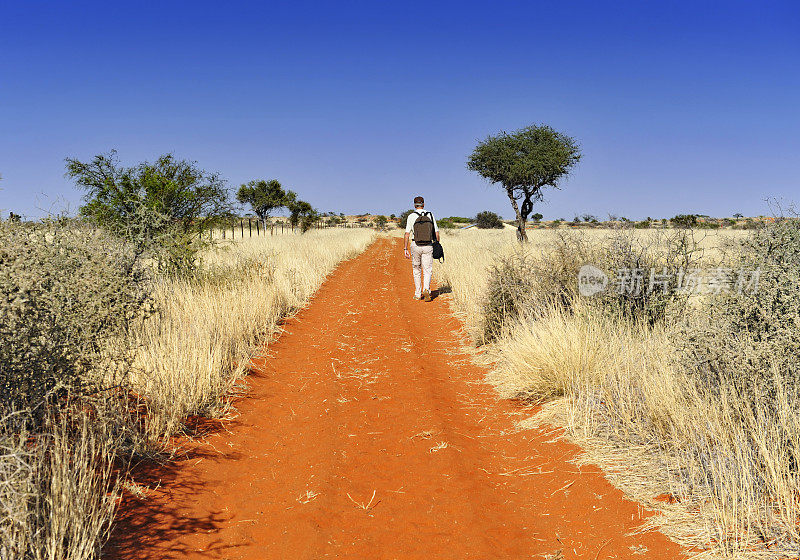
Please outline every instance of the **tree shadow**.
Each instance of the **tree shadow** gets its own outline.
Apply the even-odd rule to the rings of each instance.
[[[157,495],[150,496],[145,489],[141,497],[126,489],[119,504],[109,539],[102,551],[102,557],[114,560],[153,559],[176,560],[198,550],[178,542],[182,537],[201,533],[208,535],[219,533],[232,516],[230,512],[210,511],[199,514],[186,514],[194,509],[192,499],[206,486],[202,480],[192,480],[181,471],[188,461],[231,459],[235,460],[239,453],[224,454],[212,449],[203,449],[197,444],[188,449],[183,450],[177,460],[161,463],[148,459],[122,470],[127,472],[127,479],[135,482],[136,486],[148,489],[161,488]],[[197,418],[188,420],[190,431],[195,435],[205,436],[221,430],[221,422]],[[217,538],[204,548],[204,553],[211,557],[227,557],[224,551],[242,546],[237,544],[228,544]]]

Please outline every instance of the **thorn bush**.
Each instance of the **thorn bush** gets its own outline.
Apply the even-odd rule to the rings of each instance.
[[[27,224],[0,223],[0,410],[36,409],[44,403],[47,397],[62,390],[79,395],[91,384],[90,373],[98,367],[109,368],[127,360],[129,352],[124,348],[129,328],[141,314],[149,300],[147,274],[136,258],[131,246],[115,239],[95,228],[71,220],[51,220],[43,223]]]

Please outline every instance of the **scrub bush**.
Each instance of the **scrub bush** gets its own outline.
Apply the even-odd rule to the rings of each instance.
[[[483,229],[501,229],[505,227],[501,217],[495,213],[490,211],[484,211],[478,213],[475,219],[478,228]]]
[[[95,379],[90,374],[102,367],[104,376],[125,363],[129,354],[125,347],[128,330],[147,305],[147,276],[130,245],[117,240],[97,229],[74,221],[58,220],[35,224],[0,223],[0,410],[39,409],[49,395],[67,392],[74,394],[85,392]]]
[[[800,379],[800,362],[796,359],[800,354],[800,219],[782,219],[768,226],[754,230],[735,247],[724,268],[729,271],[730,289],[708,299],[699,320],[694,322],[682,333],[685,337],[684,347],[692,370],[702,385],[716,393],[726,386],[738,392],[752,393],[757,390],[772,401],[780,385],[795,386]],[[736,283],[742,279],[744,283],[738,290]]]
[[[605,272],[609,279],[606,290],[587,299],[588,303],[609,312],[652,323],[664,320],[669,315],[678,315],[684,308],[689,295],[676,289],[680,271],[692,268],[696,263],[698,248],[691,231],[680,230],[666,234],[654,232],[645,236],[628,229],[621,229],[602,237],[576,232],[556,233],[551,244],[532,253],[523,251],[501,258],[489,268],[489,284],[483,308],[485,340],[492,341],[500,335],[504,327],[524,318],[537,317],[554,307],[569,311],[578,295],[578,275],[582,266],[590,264]],[[663,278],[657,289],[648,290],[651,270]],[[617,289],[616,282],[625,282],[625,289]]]

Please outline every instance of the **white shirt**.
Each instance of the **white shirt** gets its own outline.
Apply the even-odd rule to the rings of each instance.
[[[413,239],[413,226],[420,214],[426,213],[430,214],[430,217],[433,222],[434,228],[434,234],[438,232],[439,230],[438,226],[434,217],[432,213],[427,211],[423,209],[414,209],[407,219],[406,230],[405,228],[406,233],[411,233]]]

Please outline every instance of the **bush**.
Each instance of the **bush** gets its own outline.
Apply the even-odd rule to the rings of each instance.
[[[695,266],[697,247],[690,231],[678,231],[669,235],[659,233],[645,236],[629,229],[616,231],[604,238],[598,239],[581,232],[557,232],[553,244],[532,254],[521,252],[499,260],[489,271],[489,286],[483,307],[484,323],[484,340],[491,341],[500,336],[504,329],[518,321],[536,318],[555,307],[570,312],[578,294],[578,273],[583,265],[590,264],[606,273],[609,283],[607,289],[587,299],[587,303],[615,315],[620,315],[652,324],[678,314],[684,309],[689,295],[676,290],[679,270],[687,270]],[[650,271],[663,278],[657,289],[647,290]],[[614,282],[624,282],[632,289],[617,289]],[[621,271],[630,271],[630,276],[621,276]]]
[[[36,224],[18,225],[0,222],[0,392],[0,410],[36,408],[44,402],[48,394],[61,390],[79,393],[86,389],[90,372],[99,367],[106,369],[126,361],[127,354],[124,350],[112,351],[110,341],[124,341],[130,326],[141,313],[148,300],[147,276],[137,260],[135,249],[130,245],[112,238],[93,227],[65,220]]]
[[[193,162],[175,159],[172,154],[162,155],[154,163],[144,162],[129,168],[121,167],[115,151],[109,154],[96,156],[91,162],[86,163],[67,158],[67,176],[75,180],[78,187],[87,191],[86,198],[87,204],[80,209],[81,214],[91,219],[98,225],[130,243],[138,254],[149,254],[168,270],[183,271],[194,267],[197,254],[206,245],[202,234],[232,214],[224,181],[216,174],[203,171]]]
[[[693,214],[688,214],[686,215],[677,215],[670,219],[670,222],[673,227],[682,228],[691,228],[697,226],[698,220],[698,216]]]
[[[733,386],[737,392],[760,392],[770,399],[776,394],[779,385],[795,386],[800,380],[800,364],[796,358],[800,353],[800,231],[800,219],[782,219],[773,224],[754,230],[736,246],[721,268],[727,269],[726,281],[730,289],[708,299],[701,320],[691,325],[683,334],[688,341],[683,346],[695,372],[703,386],[714,391],[726,386]],[[739,290],[735,284],[743,278],[746,283],[753,280],[752,271],[758,271],[757,286]]]
[[[475,221],[479,229],[501,229],[505,227],[501,217],[495,213],[490,211],[484,211],[477,214]]]

